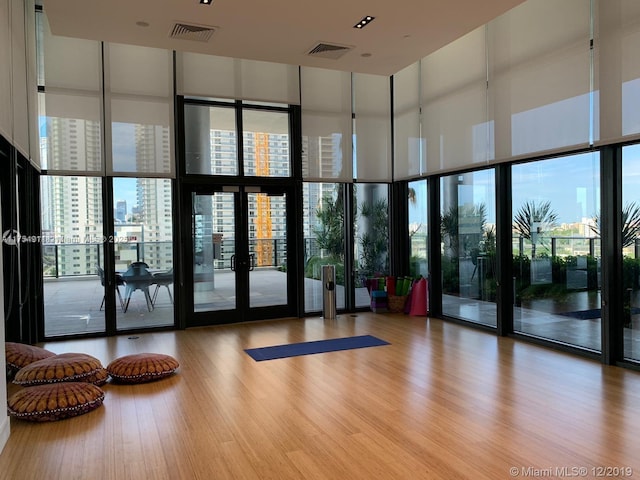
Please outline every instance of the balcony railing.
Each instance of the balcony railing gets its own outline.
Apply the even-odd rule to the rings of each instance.
[[[42,253],[43,259],[43,277],[48,278],[55,278],[77,276],[96,275],[96,266],[104,266],[104,248],[102,243],[72,243],[70,244],[44,244]],[[173,242],[128,242],[115,244],[115,256],[116,270],[126,270],[129,264],[136,261],[145,261],[152,269],[167,270],[173,266]],[[250,253],[254,253],[256,260],[256,267],[281,267],[287,264],[286,238],[274,238],[272,239],[252,239],[249,243]],[[218,269],[228,269],[231,265],[231,258],[235,253],[235,244],[233,240],[223,241],[220,246],[219,254],[213,261],[213,268]],[[196,251],[196,262],[200,257]]]

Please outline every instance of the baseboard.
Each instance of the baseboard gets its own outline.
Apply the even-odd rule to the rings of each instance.
[[[7,415],[0,424],[0,451],[1,453],[9,438],[10,432],[10,419]]]

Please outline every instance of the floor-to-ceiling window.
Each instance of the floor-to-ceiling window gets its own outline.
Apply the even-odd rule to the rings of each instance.
[[[495,266],[496,254],[495,247],[496,243],[495,220],[496,205],[495,192],[495,176],[493,168],[473,172],[450,175],[441,178],[441,245],[442,270],[443,314],[473,322],[492,326],[496,326],[496,271]]]
[[[304,250],[304,270],[305,312],[314,312],[322,310],[324,289],[322,281],[322,266],[327,265],[335,265],[336,283],[336,308],[345,308],[345,261],[344,196],[345,184],[337,183],[303,183],[303,228]]]
[[[512,167],[513,261],[512,269],[515,295],[514,326],[515,331],[597,351],[601,349],[600,316],[600,240],[599,236],[600,202],[600,186],[599,153],[587,153],[515,165]]]
[[[370,300],[366,285],[366,279],[371,277],[388,275],[389,271],[389,188],[387,184],[359,183],[354,186],[354,214],[355,236],[353,245],[355,264],[355,307],[362,307],[370,305]]]
[[[70,176],[41,176],[41,207],[44,298],[44,333],[46,337],[74,334],[105,332],[105,293],[102,194],[102,179],[98,177]]]
[[[623,357],[637,361],[640,360],[640,335],[637,330],[640,326],[640,145],[631,145],[623,148],[622,169],[622,198],[623,208],[622,212],[623,276],[624,298],[624,318],[620,323],[623,330],[624,348]]]
[[[173,306],[174,302],[173,235],[171,184],[170,179],[134,178],[125,178],[119,177],[113,179],[113,206],[114,214],[113,237],[109,239],[113,245],[115,262],[117,330],[137,328],[174,325]]]
[[[408,233],[410,241],[410,276],[415,278],[421,276],[426,278],[428,274],[428,222],[427,187],[427,180],[417,180],[408,183]]]

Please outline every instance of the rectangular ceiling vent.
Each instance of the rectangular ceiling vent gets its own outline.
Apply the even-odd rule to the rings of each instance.
[[[173,26],[169,35],[170,38],[207,42],[216,30],[216,27],[204,26],[182,23],[175,23]]]
[[[322,42],[317,44],[307,52],[307,55],[317,57],[332,59],[337,59],[341,57],[349,51],[354,48],[350,46],[331,44]]]

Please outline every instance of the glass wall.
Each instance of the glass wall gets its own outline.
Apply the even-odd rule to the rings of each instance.
[[[102,179],[97,177],[59,176],[41,176],[41,205],[45,335],[49,337],[73,334],[103,332],[105,328],[104,297],[104,257],[102,201]]]
[[[245,176],[273,177],[290,177],[290,153],[289,116],[287,112],[280,112],[244,109],[243,114],[243,139],[244,172]]]
[[[624,302],[624,318],[622,323],[624,342],[624,357],[635,360],[640,360],[640,334],[638,330],[640,326],[640,145],[631,145],[623,148],[622,184],[622,199],[623,209],[622,213],[623,271],[623,278],[625,293]]]
[[[496,243],[495,220],[496,210],[495,187],[495,173],[493,169],[489,169],[468,173],[457,174],[441,178],[441,252],[442,262],[443,314],[461,319],[496,327]]]
[[[334,183],[303,183],[304,278],[305,306],[305,312],[313,312],[322,310],[323,285],[322,280],[322,265],[335,265],[336,275],[336,308],[345,308],[345,239],[344,232],[344,184]]]
[[[167,179],[135,178],[113,178],[114,236],[107,240],[114,245],[116,282],[120,293],[116,292],[117,310],[117,330],[174,324],[173,243],[171,180]]]
[[[601,347],[600,316],[600,263],[601,259],[599,231],[600,205],[599,153],[587,153],[512,166],[513,258],[513,272],[515,299],[514,314],[514,330],[556,341],[599,351]]]
[[[420,276],[428,278],[428,214],[427,191],[427,180],[418,180],[408,183],[408,233],[410,241],[410,276],[416,278]]]
[[[373,184],[359,183],[354,186],[354,212],[355,236],[354,240],[355,276],[355,307],[361,307],[370,306],[370,300],[366,285],[366,278],[381,275],[387,275],[389,271],[389,222],[388,218],[389,206],[388,184]]]

